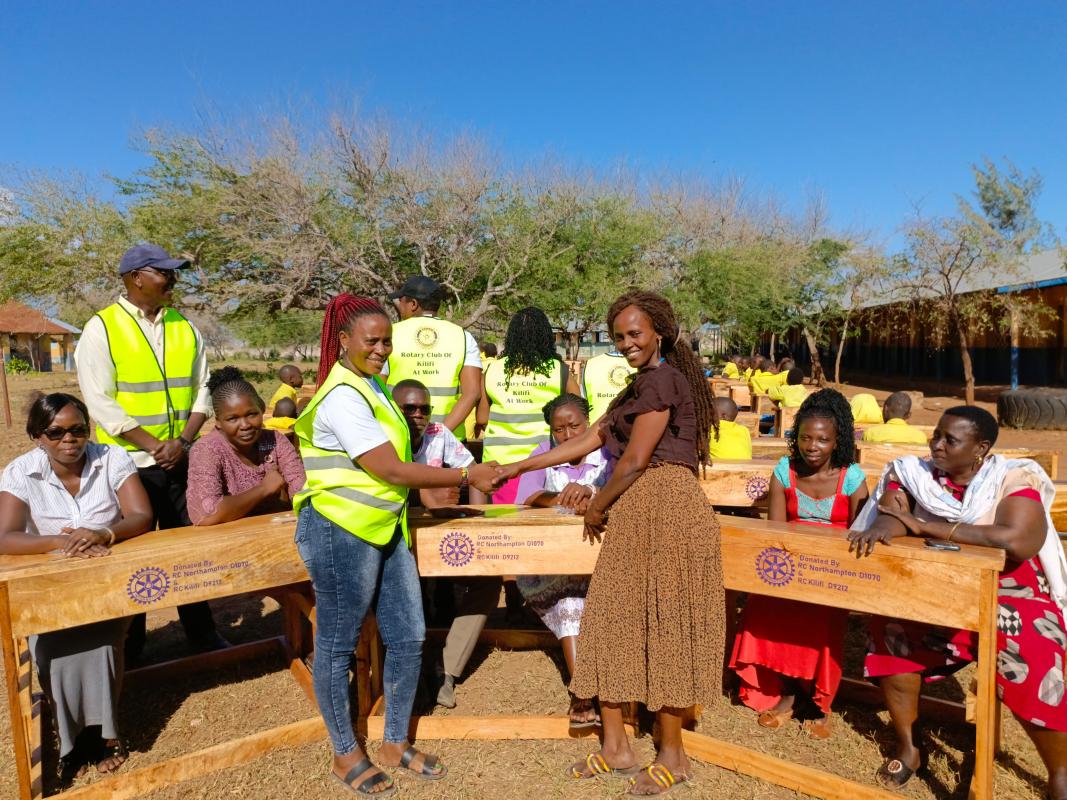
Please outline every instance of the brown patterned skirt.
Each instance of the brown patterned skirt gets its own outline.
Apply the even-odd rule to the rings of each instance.
[[[603,701],[619,703],[638,700],[654,711],[664,707],[686,708],[695,704],[711,705],[720,698],[725,628],[725,609],[718,521],[694,474],[683,466],[664,464],[651,467],[611,506],[603,544],[590,584],[578,642],[576,670],[570,688],[580,698],[598,697]]]

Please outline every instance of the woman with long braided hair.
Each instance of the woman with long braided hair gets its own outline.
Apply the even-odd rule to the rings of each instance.
[[[413,463],[408,423],[379,376],[392,350],[391,323],[383,308],[373,299],[342,293],[327,305],[322,334],[319,388],[294,425],[307,475],[306,488],[293,499],[298,518],[295,542],[309,573],[316,598],[315,658],[313,672],[314,691],[334,750],[332,776],[359,796],[389,796],[396,792],[392,779],[375,767],[358,746],[350,717],[348,672],[363,622],[372,605],[384,641],[385,731],[379,757],[383,765],[407,769],[422,779],[440,780],[448,770],[435,757],[414,749],[406,739],[420,670],[425,629],[418,573],[410,549],[406,510],[409,488],[440,488],[470,485],[488,492],[497,469],[491,463],[450,470]]]
[[[226,366],[211,373],[208,384],[217,427],[194,444],[189,455],[189,481],[186,493],[188,513],[193,524],[203,526],[219,524],[249,516],[287,511],[291,508],[291,498],[304,487],[305,479],[304,468],[294,447],[281,432],[264,428],[264,403],[256,390],[236,367]]]
[[[574,461],[604,445],[617,460],[611,479],[588,501],[583,538],[603,542],[587,595],[571,691],[580,698],[600,698],[604,735],[602,749],[571,766],[567,773],[578,780],[606,774],[632,775],[631,795],[661,794],[689,778],[690,766],[682,745],[682,723],[695,704],[713,705],[721,695],[725,613],[718,523],[696,477],[699,466],[708,464],[709,435],[719,422],[701,366],[681,334],[671,306],[665,298],[650,292],[632,291],[617,299],[606,316],[617,349],[638,372],[630,385],[609,406],[598,425],[543,454],[503,468],[508,476]],[[657,713],[661,737],[657,761],[641,770],[623,726],[623,703],[638,701]]]
[[[487,365],[483,374],[483,389],[477,412],[477,430],[484,430],[484,456],[486,460],[515,461],[528,456],[540,445],[549,441],[550,429],[543,417],[542,410],[545,404],[564,393],[580,394],[577,381],[557,354],[553,330],[546,314],[538,307],[526,307],[517,312],[510,321],[506,334],[504,357]],[[507,504],[516,502],[518,480],[512,480],[499,487],[492,495],[492,503]]]

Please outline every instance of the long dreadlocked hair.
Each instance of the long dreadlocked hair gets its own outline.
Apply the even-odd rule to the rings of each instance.
[[[504,345],[504,361],[505,383],[509,385],[512,374],[540,374],[548,377],[551,373],[553,360],[560,360],[555,345],[553,330],[545,313],[537,307],[526,307],[517,312],[509,322]]]
[[[318,385],[322,386],[340,355],[340,346],[339,335],[341,331],[349,332],[355,320],[363,316],[378,315],[389,318],[383,307],[373,298],[346,293],[342,293],[331,299],[326,308],[323,323],[320,345],[320,362],[318,374]]]
[[[803,422],[812,418],[828,419],[834,422],[836,430],[836,445],[830,456],[830,466],[837,469],[846,468],[857,461],[853,420],[852,412],[848,400],[837,390],[827,388],[813,393],[806,398],[795,416],[793,428],[788,438],[789,454],[794,467],[804,464],[798,446],[798,436]]]
[[[702,366],[689,346],[687,338],[682,336],[672,306],[667,299],[658,294],[645,291],[631,291],[618,298],[609,309],[607,319],[608,331],[613,331],[614,320],[622,311],[631,306],[636,307],[648,317],[656,334],[662,337],[660,352],[666,362],[680,371],[689,384],[695,408],[697,423],[696,453],[699,463],[706,466],[710,465],[709,445],[711,432],[718,436],[719,418]],[[614,399],[609,410],[619,402],[625,392]]]
[[[211,372],[207,384],[214,410],[217,418],[224,403],[234,397],[245,396],[252,400],[261,411],[265,410],[265,403],[252,384],[245,379],[241,370],[233,366],[225,366]]]

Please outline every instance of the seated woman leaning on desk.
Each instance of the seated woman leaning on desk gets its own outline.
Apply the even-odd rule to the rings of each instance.
[[[198,526],[213,525],[257,515],[291,510],[293,496],[304,487],[305,471],[296,449],[281,431],[264,429],[264,403],[254,388],[236,367],[228,366],[212,372],[208,382],[217,428],[197,441],[190,451],[187,507],[191,521]]]
[[[37,447],[12,461],[0,477],[0,555],[42,554],[56,551],[65,557],[88,558],[108,555],[111,544],[146,532],[154,521],[150,504],[132,461],[123,448],[89,442],[88,411],[82,402],[69,394],[55,393],[39,397],[30,408],[26,431]],[[63,784],[84,773],[92,762],[101,773],[116,771],[127,758],[117,725],[117,706],[123,667],[123,646],[128,620],[110,620],[30,637],[30,647],[42,685],[52,706],[60,738],[60,779]]]
[[[997,694],[1031,738],[1048,771],[1047,798],[1067,800],[1067,709],[1063,668],[1067,633],[1063,615],[1067,600],[1067,562],[1050,514],[1056,487],[1034,461],[989,454],[1000,431],[992,414],[973,405],[946,409],[934,431],[928,460],[909,455],[895,460],[887,468],[871,500],[853,524],[849,539],[858,556],[870,555],[877,543],[889,544],[897,536],[916,535],[941,548],[957,549],[956,543],[1004,549],[1007,561],[999,579],[997,633]],[[921,683],[954,673],[972,660],[977,649],[975,633],[873,616],[870,622],[870,641],[864,669],[865,676],[881,683],[896,738],[896,754],[877,771],[878,782],[892,789],[901,788],[924,764],[917,728]]]

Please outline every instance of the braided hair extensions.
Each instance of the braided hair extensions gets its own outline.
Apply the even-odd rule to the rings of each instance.
[[[656,293],[644,291],[631,291],[618,298],[609,309],[607,317],[608,328],[612,331],[615,318],[625,309],[632,306],[637,308],[649,318],[655,331],[662,339],[660,353],[667,363],[679,370],[689,384],[694,403],[697,422],[697,439],[696,443],[698,462],[705,466],[710,465],[709,447],[711,431],[718,437],[719,417],[702,366],[681,334],[672,306],[667,299]],[[612,406],[618,402],[617,397]]]
[[[322,385],[340,356],[340,346],[339,335],[341,331],[349,332],[354,321],[362,316],[379,315],[389,319],[384,309],[375,299],[343,292],[331,299],[326,308],[323,323],[320,345],[320,362],[317,381],[318,385]]]

